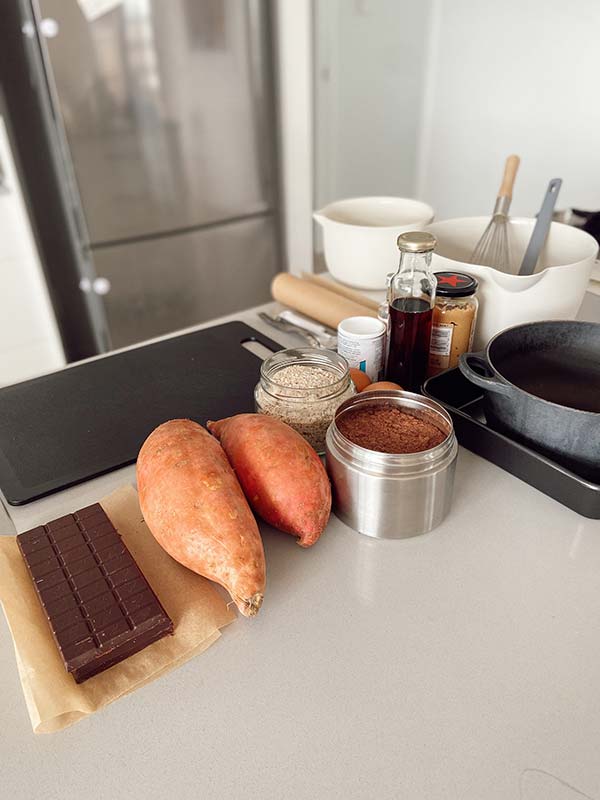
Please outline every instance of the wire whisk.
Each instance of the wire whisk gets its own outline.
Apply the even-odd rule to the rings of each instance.
[[[491,219],[476,246],[470,259],[470,263],[485,266],[489,266],[504,272],[510,272],[511,264],[508,228],[509,219],[508,214],[512,198],[513,187],[521,159],[516,155],[510,155],[506,160],[503,178],[495,204]]]

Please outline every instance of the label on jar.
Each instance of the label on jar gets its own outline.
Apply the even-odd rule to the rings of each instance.
[[[346,337],[338,331],[338,343],[337,350],[339,354],[345,357],[351,368],[357,368],[366,373],[371,381],[377,381],[381,379],[384,366],[384,357],[385,335],[382,334],[374,338],[366,339],[353,339]]]
[[[440,323],[432,326],[430,346],[429,367],[438,370],[447,369],[449,365],[454,327],[454,323]]]

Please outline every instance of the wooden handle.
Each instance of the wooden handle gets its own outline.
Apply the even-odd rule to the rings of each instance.
[[[328,290],[336,293],[377,312],[379,307],[379,303],[374,301],[362,294],[334,281],[316,274],[302,272],[302,279],[320,286]]]
[[[288,273],[279,273],[273,280],[271,286],[271,293],[274,299],[280,303],[296,310],[336,330],[338,325],[343,319],[354,316],[366,316],[377,317],[376,311],[353,301],[312,282],[304,280]]]
[[[512,194],[513,188],[520,162],[520,157],[516,155],[510,155],[506,160],[503,178],[498,194],[499,197],[505,197],[512,198]]]

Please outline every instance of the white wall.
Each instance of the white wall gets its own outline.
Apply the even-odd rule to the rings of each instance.
[[[564,178],[558,206],[600,209],[600,105],[597,101],[600,70],[600,2],[596,0],[503,0],[434,0],[430,28],[428,79],[422,132],[421,173],[415,190],[434,206],[437,218],[488,213],[493,205],[505,157],[513,151],[523,158],[514,193],[512,210],[515,215],[532,215],[537,211],[548,181],[555,176]]]
[[[13,162],[3,121],[0,116],[0,163],[5,174],[4,189],[0,189],[0,385],[12,383],[59,367],[66,364],[56,323],[49,299]]]
[[[315,0],[315,90],[316,206],[342,197],[377,194],[415,196],[416,155],[425,75],[425,44],[428,28],[430,0]]]
[[[516,151],[523,158],[513,201],[513,214],[533,215],[538,209],[548,181],[555,176],[564,178],[558,206],[600,209],[600,105],[597,101],[600,70],[600,0],[358,0],[315,0],[315,97],[316,205],[349,195],[389,193],[414,196],[433,204],[438,219],[491,212],[506,155]]]

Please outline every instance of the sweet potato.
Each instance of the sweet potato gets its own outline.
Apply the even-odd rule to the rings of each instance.
[[[137,480],[141,510],[147,525],[158,542],[175,560],[201,575],[220,584],[227,589],[241,613],[247,616],[255,616],[262,603],[265,586],[265,566],[264,551],[257,524],[226,456],[218,442],[201,426],[191,420],[179,419],[164,423],[154,430],[142,445],[137,462]]]
[[[214,422],[208,422],[207,427],[220,441],[253,510],[264,520],[278,529],[299,537],[298,544],[306,548],[315,543],[326,526],[331,511],[331,488],[325,469],[316,453],[303,437],[282,421],[270,416],[259,414],[242,414]]]

